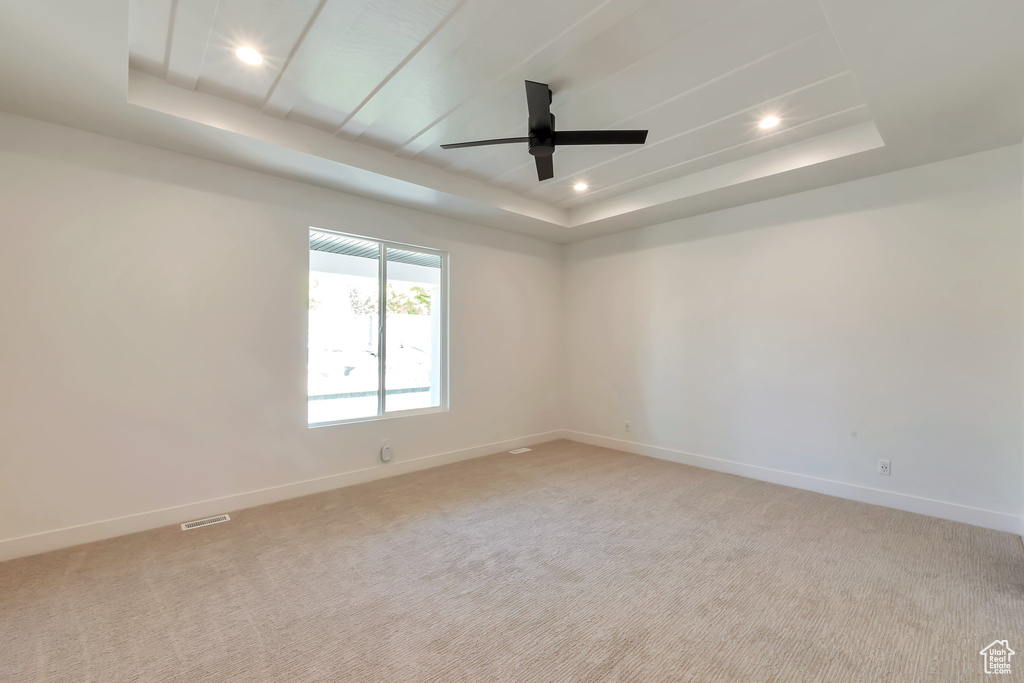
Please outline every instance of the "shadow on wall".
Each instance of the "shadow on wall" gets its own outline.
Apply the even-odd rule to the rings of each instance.
[[[281,210],[281,225],[307,235],[310,226],[405,242],[416,241],[408,233],[423,234],[422,246],[437,246],[438,238],[525,255],[549,257],[555,246],[538,239],[371,199],[301,180],[271,175],[193,156],[0,112],[0,148],[6,154],[47,159],[74,166],[255,203],[263,210]],[[297,167],[305,163],[329,163],[303,153],[282,151],[267,143],[268,152],[293,155]]]

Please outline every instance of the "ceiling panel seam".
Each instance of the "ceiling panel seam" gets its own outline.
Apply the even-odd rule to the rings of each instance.
[[[461,0],[457,6],[441,21],[435,27],[399,64],[395,66],[389,74],[376,85],[352,111],[348,113],[333,133],[334,136],[339,136],[346,124],[364,107],[419,53],[447,26],[461,9],[466,6],[469,0]]]
[[[730,70],[717,75],[672,96],[661,100],[655,104],[635,112],[601,128],[612,128],[621,127],[634,118],[647,114],[675,101],[693,94],[711,85],[785,52],[827,32],[823,30],[819,30],[800,39],[756,58]],[[504,176],[517,171],[528,165],[524,163],[516,167],[502,172],[495,176],[491,176],[486,182],[490,183]],[[631,150],[617,155],[617,159],[632,153],[637,150]],[[846,71],[835,74],[828,78],[837,77],[849,72],[848,68]],[[775,97],[784,97],[791,93],[785,93]],[[656,142],[646,145],[650,147],[660,143]]]
[[[216,24],[216,18],[220,10],[220,0],[210,0],[206,7],[210,20],[204,36],[201,42],[203,47],[198,59],[192,63],[187,71],[179,72],[172,69],[172,60],[175,55],[175,44],[174,37],[181,35],[178,26],[181,15],[181,7],[180,0],[174,0],[175,14],[175,19],[169,30],[169,39],[167,73],[167,80],[177,86],[195,91],[206,60],[212,35]]]
[[[510,77],[513,73],[559,40],[566,34],[612,3],[615,0],[605,0],[578,20],[567,27],[546,43],[515,64],[495,80],[499,83]],[[463,99],[399,146],[395,151],[396,153],[404,149],[415,140],[470,101],[473,97],[463,98]]]
[[[633,117],[643,115],[677,99],[693,93],[716,82],[784,52],[794,47],[824,34],[831,35],[826,28],[821,28],[802,37],[723,73],[702,82],[688,89],[647,108],[638,111],[606,127],[613,127],[619,125]],[[656,51],[646,54],[597,80],[587,88],[574,93],[574,97],[566,98],[559,103],[562,107],[598,87],[603,83],[625,72],[663,50],[667,46],[663,46]],[[695,25],[694,29],[704,25],[724,15],[717,16]],[[458,162],[454,160],[443,167],[450,171],[454,167],[458,166]],[[511,135],[517,129],[509,128],[503,133],[502,138]],[[523,164],[511,170],[518,170],[531,164]],[[470,167],[461,170],[471,170],[474,166]],[[499,176],[491,176],[491,180]]]
[[[402,145],[398,152],[406,149],[410,144],[428,131],[436,126],[460,109],[467,102],[473,98],[470,98],[461,102],[421,131],[415,136]],[[636,59],[611,72],[607,75],[598,79],[590,86],[576,93],[577,96],[589,91],[601,83],[626,70],[644,59],[648,58],[652,53],[648,53]],[[716,17],[710,18],[695,24],[689,32],[705,24],[720,15],[716,15]],[[548,47],[546,46],[532,55],[527,60],[516,65],[513,69],[518,68],[534,57],[534,56]],[[504,136],[510,135],[519,129],[508,128]],[[444,169],[450,169],[457,164],[453,162],[444,165]],[[604,32],[589,42],[591,42],[605,35],[608,31]],[[502,78],[508,75],[506,72]],[[572,101],[570,99],[565,101]]]
[[[636,175],[626,180],[608,185],[593,191],[590,196],[596,195],[624,184],[656,174],[678,168],[727,151],[755,143],[784,133],[791,130],[797,130],[815,123],[844,115],[862,109],[867,110],[867,104],[862,104],[847,108],[789,128],[785,131],[779,131],[763,138],[741,142],[679,163],[659,168],[646,173]],[[559,208],[571,209],[566,206],[573,200],[569,199],[555,204]],[[796,140],[781,147],[763,152],[767,153],[794,144],[799,144],[803,140]],[[680,178],[685,177],[686,173],[675,177]]]
[[[754,112],[780,99],[788,98],[826,83],[851,75],[848,69],[777,95],[749,106],[675,134],[646,144],[642,147],[620,153],[614,157],[576,171],[582,174],[629,156],[677,139],[730,119]],[[733,146],[721,148],[711,153],[685,160],[680,165],[746,144],[772,138],[847,111],[865,106],[863,103],[855,107],[846,109],[841,112],[834,112],[794,125],[778,129],[753,140],[748,140]],[[528,195],[540,189],[539,187],[529,189],[521,194]],[[560,185],[568,184],[569,180],[560,180],[553,184]],[[595,189],[591,195],[601,190]]]
[[[272,84],[264,97],[261,107],[261,111],[266,111],[267,106],[283,78],[286,72],[292,65],[297,54],[326,5],[329,0],[321,0],[280,68]]]
[[[164,52],[162,68],[162,75],[166,80],[169,75],[169,69],[172,43],[179,0],[172,0],[169,10],[168,25],[168,31],[165,40]]]

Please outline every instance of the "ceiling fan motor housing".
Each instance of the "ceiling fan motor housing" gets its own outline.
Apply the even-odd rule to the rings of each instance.
[[[550,111],[553,95],[547,84],[526,80],[528,119],[528,135],[524,137],[515,137],[457,143],[441,144],[444,149],[527,143],[529,152],[534,158],[539,182],[554,178],[553,157],[557,142],[560,146],[573,145],[645,144],[647,135],[647,130],[574,130],[555,133],[555,117]]]
[[[551,130],[530,131],[529,136],[529,153],[535,157],[542,156],[551,156],[555,150],[554,137],[554,131],[555,117],[552,113],[550,117],[551,121]]]

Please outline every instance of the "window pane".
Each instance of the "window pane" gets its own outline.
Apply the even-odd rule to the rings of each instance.
[[[385,410],[389,412],[441,406],[441,334],[442,308],[441,289],[441,256],[393,248],[387,248],[387,283],[385,379],[386,385]]]
[[[310,424],[339,421],[378,415],[379,401],[379,322],[379,244],[326,233],[311,232],[308,334],[308,420]]]

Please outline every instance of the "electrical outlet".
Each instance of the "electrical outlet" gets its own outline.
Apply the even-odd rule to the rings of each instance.
[[[624,431],[627,432],[631,432],[631,424],[629,420],[625,420],[624,423]]]
[[[392,450],[389,444],[389,441],[385,439],[382,446],[380,451],[380,455],[381,461],[387,463],[392,459]]]
[[[881,458],[878,462],[878,474],[888,476],[891,474],[891,464],[889,460],[881,460]]]

